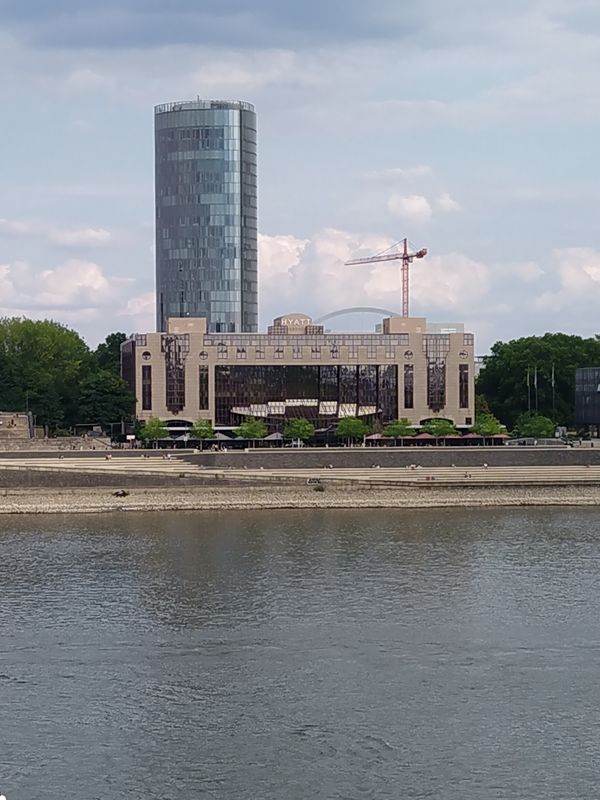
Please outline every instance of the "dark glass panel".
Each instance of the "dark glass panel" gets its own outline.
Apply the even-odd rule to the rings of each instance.
[[[394,363],[389,365],[380,365],[378,368],[378,384],[379,388],[378,395],[378,404],[380,411],[380,417],[382,422],[387,422],[396,419],[398,415],[398,368]]]
[[[199,410],[209,410],[209,383],[208,366],[199,366]]]
[[[459,408],[469,408],[469,368],[468,364],[459,364]]]
[[[152,410],[152,367],[149,365],[142,365],[142,410],[147,411]]]
[[[414,365],[404,365],[404,408],[409,409],[414,408]]]
[[[358,402],[360,407],[371,406],[378,407],[378,369],[376,365],[360,365],[358,368]],[[384,367],[379,368],[384,370]]]
[[[161,348],[165,355],[165,365],[166,407],[173,414],[179,413],[185,407],[185,360],[189,352],[189,334],[163,335],[161,339]]]
[[[446,367],[445,362],[429,362],[427,370],[427,383],[428,407],[434,411],[439,411],[445,407],[446,401]]]
[[[354,365],[344,365],[339,367],[339,402],[346,404],[357,404],[358,400],[358,367]]]
[[[321,366],[319,369],[319,379],[320,383],[319,388],[319,397],[320,401],[338,401],[338,366]]]

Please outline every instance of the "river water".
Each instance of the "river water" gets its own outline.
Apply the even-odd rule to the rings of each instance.
[[[440,798],[454,800],[598,798],[600,740],[600,513],[593,509],[178,513],[2,518],[0,522],[0,790],[9,800],[182,799],[306,800],[310,798]]]

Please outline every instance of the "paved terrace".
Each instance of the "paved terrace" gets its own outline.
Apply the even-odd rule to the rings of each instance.
[[[289,468],[213,468],[190,462],[174,454],[170,457],[133,454],[116,458],[47,457],[0,458],[0,481],[5,485],[75,485],[81,486],[124,485],[172,486],[177,483],[208,484],[224,483],[242,485],[262,485],[270,483],[284,485],[305,485],[309,482],[365,488],[403,486],[500,486],[504,485],[531,486],[600,485],[600,464],[586,465],[519,466],[425,467],[377,467]]]

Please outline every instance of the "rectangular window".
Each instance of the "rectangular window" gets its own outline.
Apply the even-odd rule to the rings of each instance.
[[[189,334],[169,335],[165,334],[161,338],[161,349],[165,356],[165,398],[167,409],[172,413],[179,413],[185,406],[185,361],[190,349],[190,343]]]
[[[427,385],[428,407],[435,412],[442,410],[446,404],[446,365],[444,361],[432,361],[428,363],[427,374]]]
[[[394,364],[389,365],[379,365],[375,368],[378,374],[378,406],[380,410],[380,421],[384,423],[398,418],[398,367]],[[375,367],[368,366],[360,368],[364,370],[371,370]]]
[[[201,365],[199,368],[199,410],[209,410],[209,387],[208,366]]]
[[[294,347],[292,351],[292,355],[294,359],[300,359],[302,355],[302,352],[300,347]]]
[[[404,406],[406,409],[410,409],[414,408],[414,365],[404,365]]]
[[[459,408],[469,408],[469,368],[468,364],[459,364]]]
[[[474,344],[474,335],[472,334],[464,334],[463,337],[463,346],[473,346]]]
[[[314,359],[320,359],[321,357],[321,351],[320,347],[312,347],[311,350],[311,358]]]
[[[142,365],[142,410],[147,411],[152,410],[152,367],[149,365]]]

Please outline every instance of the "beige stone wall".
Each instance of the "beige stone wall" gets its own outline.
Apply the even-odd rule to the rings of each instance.
[[[166,409],[165,355],[161,351],[161,333],[150,333],[138,338],[136,350],[137,417],[143,420],[152,417],[193,421],[202,418],[214,420],[214,365],[311,365],[398,364],[398,418],[406,417],[417,426],[424,419],[437,416],[450,419],[460,427],[474,422],[474,346],[464,341],[472,341],[472,335],[460,333],[448,334],[450,346],[446,359],[446,407],[436,414],[427,406],[427,358],[424,350],[425,320],[420,318],[402,320],[406,324],[395,323],[402,318],[393,318],[395,331],[388,334],[327,334],[322,336],[298,335],[291,332],[286,335],[249,334],[203,334],[191,324],[181,327],[177,325],[171,326],[170,332],[185,332],[189,337],[190,349],[186,358],[185,409],[175,416]],[[209,367],[209,410],[199,411],[199,385],[198,368],[201,364]],[[469,364],[469,408],[459,409],[459,366],[462,362]],[[404,409],[404,364],[414,364],[414,409]],[[142,365],[152,366],[152,411],[142,410]],[[319,359],[312,356],[314,347],[321,347]],[[337,347],[337,358],[331,354],[331,346]],[[227,344],[226,348],[218,346],[221,342]]]

